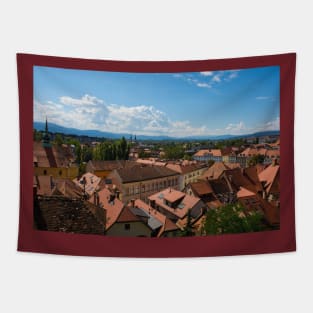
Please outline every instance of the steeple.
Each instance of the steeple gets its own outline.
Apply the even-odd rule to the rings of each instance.
[[[48,129],[48,123],[47,118],[46,116],[45,131],[43,137],[43,147],[51,147],[50,138],[49,132]]]
[[[45,130],[46,133],[48,133],[48,125],[47,118],[46,116]]]

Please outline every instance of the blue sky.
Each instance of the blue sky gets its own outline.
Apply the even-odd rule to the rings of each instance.
[[[184,73],[130,73],[75,70],[34,66],[34,121],[44,121],[47,115],[49,121],[63,126],[84,129],[94,129],[117,133],[128,133],[146,135],[166,135],[179,137],[199,135],[247,134],[259,131],[270,130],[278,130],[280,114],[279,109],[279,67],[277,66],[238,70],[196,72]]]

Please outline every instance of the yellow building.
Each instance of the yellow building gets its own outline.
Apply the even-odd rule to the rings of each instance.
[[[138,164],[131,168],[122,168],[112,171],[108,177],[117,188],[120,192],[119,197],[124,203],[127,203],[134,198],[143,200],[144,202],[148,202],[148,197],[153,194],[165,188],[170,187],[174,189],[178,189],[179,187],[178,183],[179,177],[179,173],[165,167],[155,166],[146,166]]]
[[[33,142],[33,159],[34,175],[37,176],[50,175],[56,178],[68,178],[72,179],[78,176],[79,170],[77,165],[73,163],[74,161],[74,156],[71,150],[71,148],[65,145],[52,145],[50,141],[50,136],[48,130],[48,125],[46,120],[46,127],[42,142]]]

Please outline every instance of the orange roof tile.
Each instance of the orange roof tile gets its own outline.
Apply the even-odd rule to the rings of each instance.
[[[110,201],[110,196],[113,194],[106,188],[104,188],[98,192],[99,199],[99,203],[102,205],[106,212],[106,229],[108,229],[115,223],[119,216],[124,206],[124,205],[120,200],[115,198],[114,201]],[[91,196],[89,200],[89,201],[93,203],[94,201],[94,196]]]
[[[167,193],[164,194],[164,199],[165,199],[170,202],[173,203],[181,199],[185,196],[185,193],[182,192],[174,189],[173,188],[169,188]]]
[[[179,192],[179,197],[182,193],[184,196],[180,198],[181,200],[178,206],[174,208],[171,207],[164,203],[164,200],[168,195],[169,194],[173,192],[173,188],[168,188],[164,190],[162,190],[162,191],[152,195],[149,198],[149,200],[155,200],[156,204],[179,218],[181,218],[185,217],[189,210],[193,208],[199,201],[202,201],[197,197],[191,196],[187,194]],[[175,200],[178,197],[174,197]]]
[[[216,156],[214,157],[222,156],[222,153],[220,149],[203,149],[201,150],[200,150],[194,154],[194,156],[199,157],[211,155]]]
[[[205,171],[201,177],[202,178],[211,180],[212,179],[218,179],[223,172],[228,169],[229,169],[228,166],[224,165],[226,164],[222,162],[215,162],[214,164]]]
[[[195,194],[200,197],[205,195],[213,193],[213,191],[211,185],[206,181],[197,181],[199,182],[190,183],[190,187]]]
[[[259,180],[265,184],[264,186],[267,192],[270,192],[272,186],[276,179],[279,174],[280,166],[278,165],[269,165],[269,166],[259,173]]]
[[[101,180],[101,178],[91,173],[86,173],[80,177],[73,179],[73,182],[82,189],[84,189],[84,186],[82,182],[85,177],[86,181],[85,190],[87,194],[92,195],[96,190]]]
[[[253,192],[245,188],[241,187],[240,186],[240,190],[237,193],[237,198],[241,198],[254,196],[257,195]]]

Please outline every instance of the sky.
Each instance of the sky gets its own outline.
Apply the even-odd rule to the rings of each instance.
[[[173,73],[133,73],[78,70],[34,66],[34,121],[45,121],[47,116],[48,121],[62,126],[88,130],[97,130],[115,133],[126,133],[140,135],[163,135],[175,137],[195,136],[234,135],[251,134],[255,132],[270,130],[279,130],[280,112],[280,96],[279,92],[280,76],[279,66],[263,67],[237,70]]]

